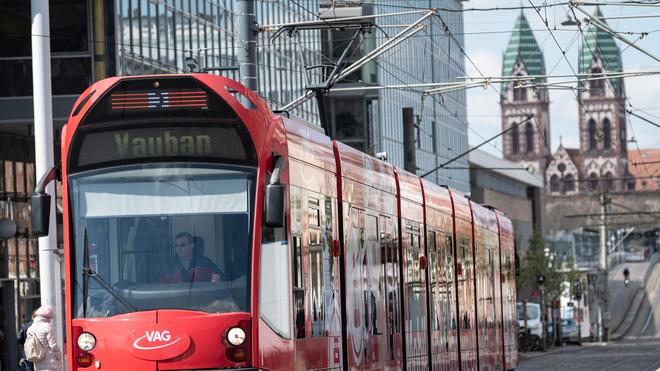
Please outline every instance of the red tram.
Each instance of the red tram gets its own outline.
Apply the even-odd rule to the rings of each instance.
[[[89,87],[78,100],[62,133],[61,171],[51,170],[39,183],[33,199],[33,233],[47,235],[49,195],[44,193],[45,184],[60,175],[62,181],[66,278],[67,353],[69,370],[99,369],[112,370],[327,369],[490,370],[513,369],[517,365],[513,236],[511,222],[501,213],[473,203],[462,194],[428,182],[331,139],[310,124],[273,113],[259,96],[233,80],[211,74],[120,77],[105,79]]]

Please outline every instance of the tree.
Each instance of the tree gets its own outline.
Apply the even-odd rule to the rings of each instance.
[[[577,291],[576,283],[580,280],[580,276],[579,272],[575,268],[575,259],[571,249],[569,247],[566,260],[566,268],[563,275],[563,281],[569,285],[569,293],[571,301],[576,297]]]
[[[543,275],[545,278],[544,288],[547,299],[557,299],[561,294],[561,284],[564,279],[563,274],[560,273],[555,260],[556,253],[554,245],[547,247],[545,241],[539,231],[535,230],[529,240],[529,247],[521,265],[520,283],[522,287],[530,288],[535,290],[539,288],[537,281],[539,275]]]

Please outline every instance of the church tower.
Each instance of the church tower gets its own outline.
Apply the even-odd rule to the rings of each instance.
[[[545,77],[535,77],[531,79],[527,76],[540,76],[546,73],[543,54],[530,28],[525,15],[521,12],[516,22],[503,58],[503,67],[502,76],[516,78],[516,80],[502,84],[501,112],[502,124],[502,130],[506,130],[513,125],[522,121],[530,115],[534,115],[532,119],[525,123],[519,125],[503,136],[503,146],[505,158],[519,163],[530,168],[533,173],[543,176],[550,151],[549,100],[547,89],[536,85],[547,81]]]
[[[625,190],[625,182],[620,180],[627,176],[627,141],[624,82],[622,78],[602,78],[608,74],[622,72],[621,53],[613,37],[591,24],[586,32],[585,40],[579,53],[579,72],[581,80],[579,115],[580,137],[580,152],[582,160],[581,178],[588,180],[581,183],[581,192]],[[597,8],[593,17],[603,22],[601,10]]]

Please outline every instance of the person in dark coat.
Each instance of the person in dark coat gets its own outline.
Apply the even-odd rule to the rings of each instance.
[[[158,282],[165,283],[200,282],[219,282],[224,274],[210,258],[203,256],[203,241],[199,238],[193,237],[190,233],[182,232],[175,237],[175,243],[176,255],[173,266],[170,273],[160,278]]]

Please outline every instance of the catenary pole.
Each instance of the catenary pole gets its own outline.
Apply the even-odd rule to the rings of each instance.
[[[52,115],[52,103],[50,53],[49,2],[45,0],[31,0],[31,12],[32,20],[31,31],[33,86],[33,93],[36,179],[40,179],[54,164],[54,155]],[[47,236],[39,237],[39,269],[41,304],[53,306],[56,314],[55,326],[57,330],[58,344],[62,350],[63,333],[62,328],[62,306],[60,279],[60,260],[57,254],[58,250],[56,233],[55,202],[56,197],[51,197],[50,214],[49,218],[50,232]],[[54,196],[56,191],[52,181],[46,188],[47,193]]]
[[[237,26],[238,35],[240,46],[237,51],[237,55],[240,71],[240,82],[253,91],[257,91],[258,87],[257,80],[257,54],[256,47],[257,43],[256,36],[256,31],[255,0],[236,0]]]
[[[609,321],[610,317],[608,305],[608,250],[606,242],[608,240],[607,233],[607,218],[607,205],[609,200],[606,193],[602,193],[600,196],[600,220],[601,224],[599,229],[600,239],[600,268],[602,271],[603,280],[602,285],[602,307],[600,321],[601,321],[600,325],[601,329],[600,334],[600,341],[608,342]]]

